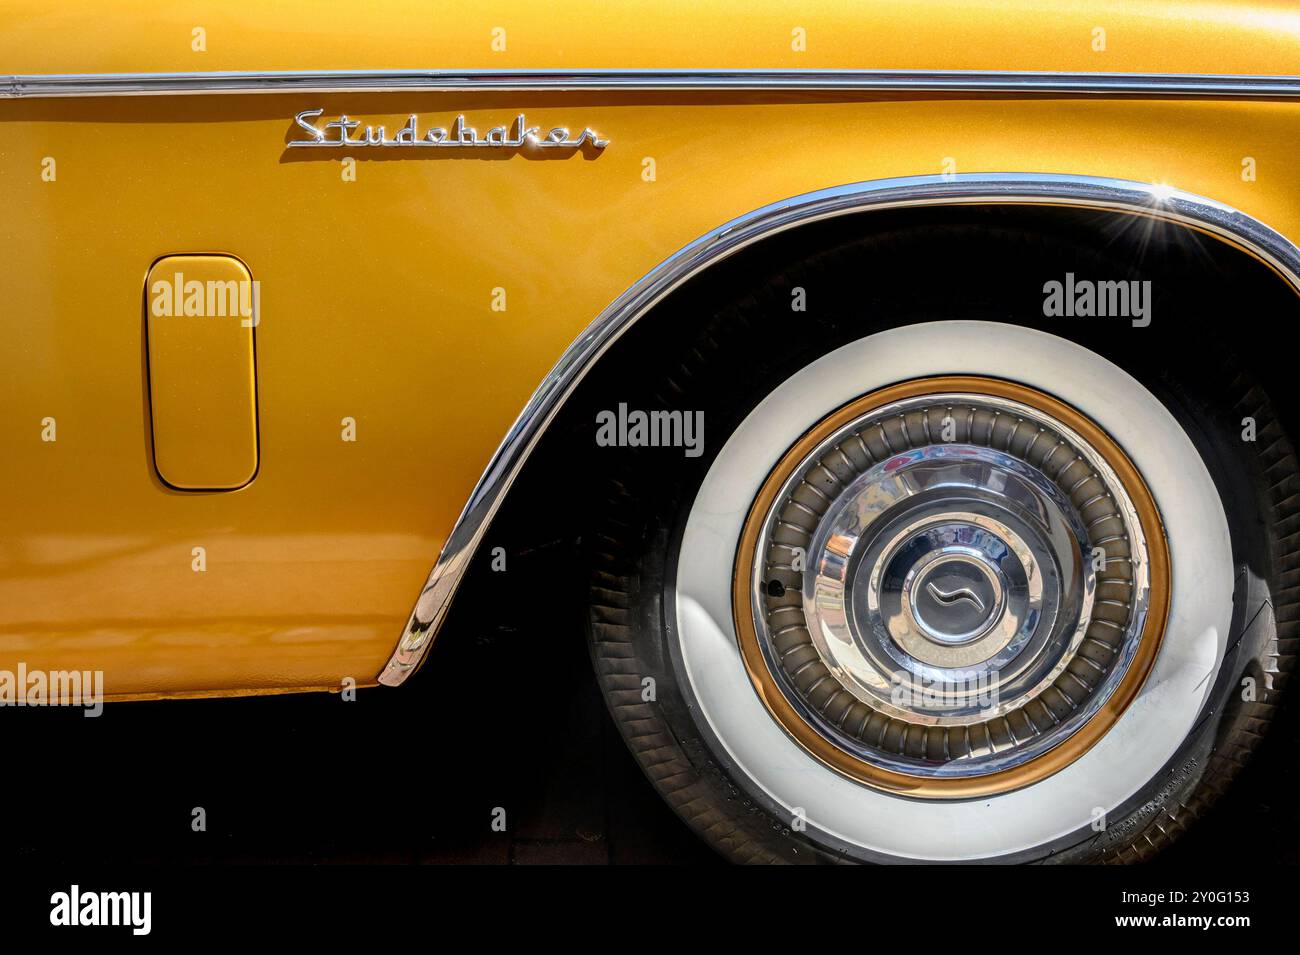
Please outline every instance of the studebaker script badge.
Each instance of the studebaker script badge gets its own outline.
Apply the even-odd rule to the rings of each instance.
[[[588,127],[575,136],[566,127],[554,127],[542,135],[540,127],[527,125],[524,113],[519,113],[512,125],[492,127],[481,138],[476,129],[467,125],[463,115],[457,116],[449,128],[433,127],[422,133],[417,115],[410,116],[405,125],[389,137],[384,126],[366,125],[355,139],[351,133],[362,127],[362,123],[345,115],[319,126],[315,121],[323,113],[323,109],[309,109],[298,113],[294,118],[297,125],[310,134],[310,138],[290,141],[287,147],[326,148],[402,147],[415,148],[529,150],[574,150],[587,146],[599,150],[610,144]]]

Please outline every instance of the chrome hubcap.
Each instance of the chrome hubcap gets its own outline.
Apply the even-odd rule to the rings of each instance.
[[[762,526],[753,567],[754,624],[759,644],[779,691],[816,733],[837,748],[869,764],[916,776],[978,776],[1018,765],[1062,743],[1099,710],[1122,678],[1143,631],[1148,595],[1146,547],[1134,506],[1107,461],[1076,433],[1037,409],[1002,398],[972,394],[941,394],[903,400],[869,412],[833,433],[806,455],[781,486]]]

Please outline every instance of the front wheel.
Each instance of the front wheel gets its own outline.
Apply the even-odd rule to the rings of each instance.
[[[1271,591],[1277,589],[1284,502],[1276,490],[1294,480],[1295,463],[1282,436],[1264,448],[1224,429],[1236,407],[1201,408],[1172,392],[1159,397],[1110,360],[1060,336],[1004,322],[916,321],[836,346],[783,377],[759,382],[757,404],[698,375],[674,374],[673,399],[702,405],[706,420],[729,422],[706,466],[659,455],[616,473],[594,538],[591,637],[598,678],[631,750],[670,805],[711,844],[738,861],[1086,861],[1141,858],[1171,839],[1226,784],[1273,711],[1279,650]]]

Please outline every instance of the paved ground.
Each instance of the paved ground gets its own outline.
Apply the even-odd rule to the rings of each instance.
[[[48,863],[77,857],[102,861],[612,863],[716,864],[717,860],[664,806],[624,750],[596,692],[581,638],[504,630],[480,639],[461,634],[442,641],[416,683],[401,690],[363,690],[356,702],[321,696],[116,706],[96,721],[60,710],[11,710],[0,713],[6,727],[3,856]],[[1160,864],[1271,862],[1300,862],[1300,802],[1293,798],[1299,781],[1285,751],[1295,752],[1294,719],[1230,798]],[[510,688],[518,708],[503,707],[472,674],[488,674]],[[192,809],[206,809],[207,832],[191,831]],[[492,831],[492,813],[497,806],[506,810],[507,832]]]

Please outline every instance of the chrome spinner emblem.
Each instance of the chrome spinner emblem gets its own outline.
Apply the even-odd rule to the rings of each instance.
[[[287,146],[291,148],[385,147],[520,150],[577,150],[585,146],[602,151],[610,142],[587,127],[575,136],[566,127],[553,127],[543,136],[538,126],[529,126],[523,113],[518,114],[512,125],[492,127],[481,138],[476,129],[466,125],[464,115],[458,115],[449,128],[433,127],[422,133],[418,117],[412,114],[403,127],[389,136],[384,126],[365,125],[345,115],[319,126],[314,122],[324,111],[319,108],[301,111],[294,118],[296,125],[309,133],[311,138],[289,141]],[[350,134],[359,128],[363,130],[356,139]]]

